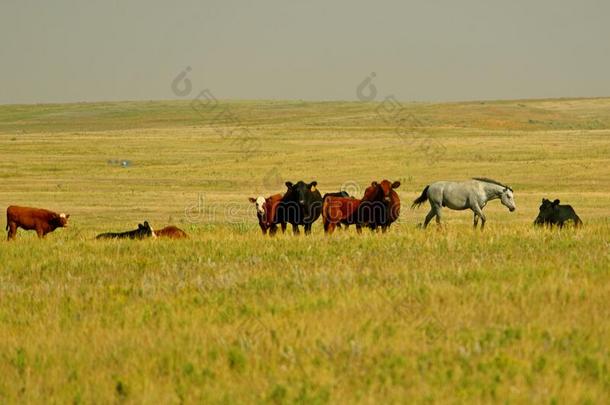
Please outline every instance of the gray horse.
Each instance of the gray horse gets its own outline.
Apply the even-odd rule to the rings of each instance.
[[[429,200],[431,208],[425,219],[423,226],[425,228],[435,215],[436,221],[440,225],[442,207],[447,207],[454,210],[458,210],[471,209],[474,213],[474,227],[476,228],[480,217],[481,221],[481,230],[485,226],[486,218],[482,211],[488,201],[495,199],[500,198],[502,203],[512,212],[516,209],[515,203],[513,197],[513,190],[509,187],[501,183],[491,179],[485,178],[475,178],[464,182],[438,181],[425,187],[421,195],[412,203],[412,209]]]

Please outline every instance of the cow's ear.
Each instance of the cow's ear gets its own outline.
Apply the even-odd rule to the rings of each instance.
[[[314,182],[311,182],[308,186],[309,189],[315,188],[317,185],[317,181],[312,181]]]
[[[401,184],[400,181],[394,181],[396,182],[392,183],[392,188],[394,189],[398,188]]]
[[[375,181],[374,180],[371,184],[371,186],[376,187],[377,187],[378,183]]]
[[[249,202],[254,203],[256,202],[256,198],[250,197],[248,198]]]
[[[70,218],[70,214],[66,214],[65,218],[68,219]]]
[[[546,203],[548,200],[545,198],[543,198],[541,202],[542,202],[542,204]]]
[[[293,187],[293,183],[289,181],[285,182],[286,187],[289,189],[291,189]]]
[[[143,229],[144,227],[140,222],[138,225],[138,229]]]
[[[560,201],[559,199],[555,199],[553,202],[553,205],[559,205]]]

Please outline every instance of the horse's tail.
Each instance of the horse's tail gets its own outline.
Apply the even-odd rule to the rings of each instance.
[[[411,206],[412,209],[417,207],[423,203],[428,199],[428,195],[427,194],[429,187],[429,185],[427,185],[423,190],[421,194],[418,198],[414,200],[412,205]]]

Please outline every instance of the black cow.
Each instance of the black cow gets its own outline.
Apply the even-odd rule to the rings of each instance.
[[[103,233],[96,236],[96,239],[121,239],[125,238],[132,239],[142,239],[150,237],[156,238],[156,235],[154,231],[147,221],[142,224],[138,224],[138,229],[130,231],[122,232],[113,232]]]
[[[317,182],[306,183],[301,180],[295,184],[291,182],[285,182],[287,190],[278,207],[273,224],[290,223],[292,226],[294,234],[299,234],[299,224],[304,227],[305,234],[309,234],[313,223],[320,217],[323,200],[321,194],[316,188]]]
[[[348,198],[350,197],[348,193],[345,191],[338,191],[340,192],[325,193],[323,197],[323,200],[330,196],[331,197],[339,197]]]
[[[577,228],[582,225],[582,221],[577,215],[571,205],[559,205],[560,201],[558,198],[552,202],[544,197],[542,203],[539,209],[539,214],[533,223],[536,225],[546,225],[550,226],[557,225],[562,228],[565,222],[572,220]]]

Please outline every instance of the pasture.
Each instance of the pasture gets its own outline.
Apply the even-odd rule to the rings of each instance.
[[[610,99],[564,99],[405,105],[399,119],[380,114],[378,104],[354,102],[221,101],[239,121],[215,120],[215,111],[194,111],[187,101],[174,101],[0,106],[0,206],[3,215],[8,204],[42,207],[71,214],[69,225],[38,241],[34,232],[18,231],[17,241],[0,240],[0,402],[149,403],[280,403],[469,402],[604,403],[610,395],[610,240]],[[344,189],[359,197],[372,180],[400,180],[401,216],[387,234],[338,230],[330,237],[323,235],[321,219],[313,225],[313,235],[262,237],[249,197],[284,192],[284,181],[316,180],[322,193]],[[472,230],[472,212],[444,211],[444,228],[417,229],[429,208],[410,209],[411,202],[430,181],[466,179],[484,175],[512,186],[518,210],[511,213],[496,200],[484,209],[488,219],[484,232]],[[543,196],[573,206],[585,225],[581,230],[532,228]],[[156,229],[173,223],[188,232],[189,240],[95,241],[96,233],[133,229],[146,219]]]

